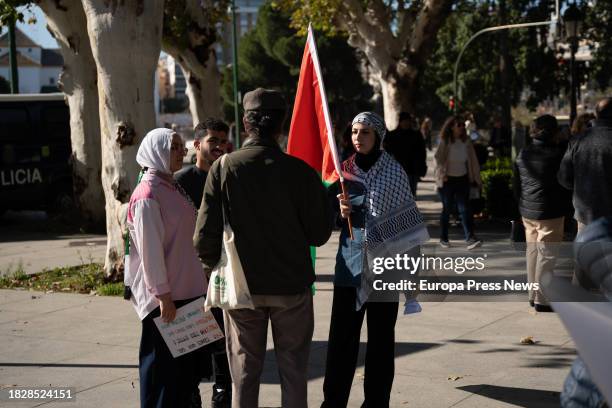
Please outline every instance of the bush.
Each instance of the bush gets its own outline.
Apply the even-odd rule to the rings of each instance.
[[[517,204],[514,198],[512,187],[513,175],[513,171],[512,160],[508,157],[502,157],[488,160],[483,167],[481,174],[483,185],[483,196],[486,201],[486,209],[488,214],[493,217],[502,218],[514,218],[518,215]]]

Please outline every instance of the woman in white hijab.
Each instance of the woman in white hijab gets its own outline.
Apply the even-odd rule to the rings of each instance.
[[[197,211],[193,204],[172,177],[172,173],[180,169],[185,152],[183,141],[173,130],[159,128],[150,131],[142,141],[137,154],[137,161],[143,168],[143,177],[132,194],[128,209],[128,224],[130,239],[130,263],[124,282],[131,290],[131,300],[142,323],[142,333],[139,357],[141,407],[188,407],[191,397],[202,375],[200,361],[204,361],[204,351],[200,349],[174,359],[152,319],[159,316],[166,322],[174,320],[177,308],[204,295],[206,291],[205,277],[192,243]]]

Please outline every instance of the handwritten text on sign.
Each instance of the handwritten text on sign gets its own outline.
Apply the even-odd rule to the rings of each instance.
[[[210,311],[206,312],[203,310],[204,298],[200,298],[177,309],[176,317],[171,323],[164,323],[160,317],[154,318],[154,321],[174,358],[195,350],[224,337],[222,332],[214,317]]]

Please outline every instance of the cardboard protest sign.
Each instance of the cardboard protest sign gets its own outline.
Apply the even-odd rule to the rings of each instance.
[[[178,357],[193,351],[213,342],[223,338],[224,335],[211,312],[204,312],[204,299],[200,298],[192,302],[177,309],[176,317],[171,323],[164,323],[160,317],[154,318],[154,321],[174,358]]]

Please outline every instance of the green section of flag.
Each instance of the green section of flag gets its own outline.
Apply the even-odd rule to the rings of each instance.
[[[316,247],[310,247],[310,251],[313,268],[313,270],[316,266]],[[325,187],[328,188],[335,183],[329,182],[327,181],[322,179],[322,182]],[[316,292],[316,288],[314,282],[311,286],[311,291],[313,296],[314,296]],[[319,176],[321,176],[321,174],[319,171]]]
[[[313,267],[313,269],[315,268],[316,258],[316,247],[312,247],[311,245],[310,249],[311,259]],[[311,291],[313,296],[314,296],[316,292],[316,288],[314,282],[311,286]]]

